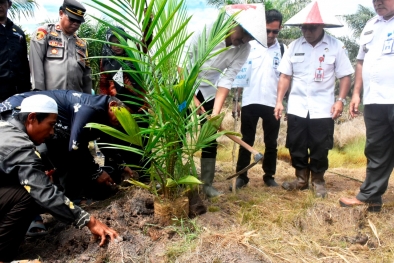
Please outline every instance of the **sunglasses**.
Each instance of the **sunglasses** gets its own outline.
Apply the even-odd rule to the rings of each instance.
[[[69,20],[71,24],[75,23],[79,24],[83,23],[81,21],[70,17],[66,14],[64,14],[68,17],[68,21]]]
[[[266,29],[267,35],[271,33],[271,32],[276,35],[277,34],[281,31],[279,30],[271,30],[267,29],[267,31]]]
[[[301,26],[300,28],[303,32],[310,31],[312,33],[316,31],[318,27],[316,26]]]

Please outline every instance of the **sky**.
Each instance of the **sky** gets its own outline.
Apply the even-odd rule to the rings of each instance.
[[[35,13],[35,17],[27,19],[23,18],[13,20],[16,24],[21,25],[23,29],[30,33],[31,33],[37,28],[39,23],[49,19],[54,20],[58,20],[58,11],[64,0],[37,0],[39,6]],[[188,12],[192,17],[188,27],[189,32],[196,31],[205,24],[212,22],[215,18],[217,13],[217,9],[207,5],[205,0],[186,0]],[[332,10],[333,14],[338,15],[342,15],[355,13],[359,4],[373,9],[372,0],[320,0],[322,3],[324,8],[328,8],[328,10]],[[328,30],[335,36],[341,36],[351,34],[350,30],[346,26],[342,28],[332,29]],[[88,14],[93,14],[101,18],[101,14],[96,10],[89,6],[85,5]],[[92,3],[91,0],[83,0],[82,3]],[[110,2],[107,0],[102,0],[102,2]]]

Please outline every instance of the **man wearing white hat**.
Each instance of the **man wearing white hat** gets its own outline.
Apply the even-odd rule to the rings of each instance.
[[[380,211],[382,204],[382,196],[387,189],[390,176],[393,170],[394,152],[394,134],[393,130],[394,124],[394,97],[392,65],[394,60],[394,48],[393,44],[394,24],[394,0],[378,0],[373,2],[377,15],[368,21],[360,37],[360,47],[357,59],[356,71],[354,88],[349,110],[352,117],[357,116],[360,102],[361,92],[363,87],[364,118],[366,127],[366,139],[365,154],[368,159],[366,173],[366,178],[360,189],[356,197],[339,199],[341,206],[352,206],[369,204],[369,211]]]
[[[296,181],[282,183],[282,187],[287,190],[301,190],[308,189],[310,173],[313,189],[317,197],[325,197],[327,193],[325,186],[324,174],[328,167],[328,152],[333,146],[334,119],[338,118],[342,112],[346,96],[350,88],[351,76],[354,71],[342,42],[324,32],[324,28],[342,27],[341,23],[333,16],[331,16],[319,7],[319,1],[314,1],[284,24],[290,26],[300,26],[303,36],[291,43],[286,51],[278,68],[281,74],[278,86],[278,95],[274,114],[277,119],[281,118],[283,107],[282,102],[284,95],[292,84],[288,102],[288,125],[286,146],[289,150],[293,166],[295,169]],[[339,95],[336,100],[334,95],[335,87],[335,77],[340,80]]]
[[[229,49],[210,59],[201,68],[211,68],[201,72],[199,77],[209,81],[201,83],[193,100],[198,108],[200,105],[200,112],[207,112],[211,111],[212,116],[219,114],[237,73],[240,71],[248,56],[250,51],[249,41],[255,39],[261,44],[266,45],[265,18],[265,10],[263,4],[241,4],[237,5],[229,5],[225,7],[226,13],[232,15],[237,12],[241,12],[234,18],[238,24],[230,35],[224,41],[215,47],[211,53],[213,54],[224,48],[229,47]],[[215,172],[215,168],[217,149],[217,144],[216,142],[203,149],[201,159],[201,180],[204,182],[203,191],[208,197],[218,196],[220,194],[212,185]],[[195,34],[190,45],[192,47],[197,47],[200,34]],[[194,48],[191,47],[189,55],[192,59]],[[216,87],[209,83],[217,83]],[[207,28],[207,36],[209,33],[210,28]],[[257,28],[255,24],[263,25]],[[225,70],[225,74],[220,74]]]
[[[97,220],[72,202],[50,182],[48,177],[43,171],[43,165],[40,157],[34,146],[43,143],[45,139],[54,134],[54,129],[58,113],[57,103],[50,97],[43,95],[35,95],[22,100],[20,113],[8,122],[0,121],[0,167],[1,180],[0,185],[0,262],[9,262],[16,256],[19,246],[23,239],[33,217],[41,207],[63,222],[71,224],[80,229],[87,226],[94,235],[101,237],[100,246],[104,244],[107,234],[112,240],[119,235],[112,229]]]
[[[282,25],[282,15],[278,10],[272,9],[266,11],[267,44],[268,48],[266,48],[254,41],[250,42],[252,48],[248,59],[252,64],[250,83],[248,87],[238,89],[238,91],[243,90],[242,99],[241,128],[242,140],[248,144],[253,146],[255,140],[257,124],[260,117],[263,121],[262,126],[264,133],[264,141],[265,147],[264,158],[262,167],[264,172],[263,180],[266,185],[270,187],[278,186],[273,177],[276,172],[277,150],[277,141],[280,125],[280,121],[276,120],[272,113],[276,103],[277,91],[277,87],[280,73],[277,69],[286,47],[277,41],[277,37]],[[251,157],[251,153],[240,145],[236,169],[238,172],[250,164]],[[249,180],[246,172],[237,177],[236,182],[236,188],[241,188],[248,184]]]

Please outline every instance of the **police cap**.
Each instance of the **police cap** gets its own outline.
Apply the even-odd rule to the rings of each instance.
[[[85,22],[84,16],[86,11],[86,9],[82,4],[75,0],[64,0],[62,7],[62,10],[71,18],[83,22],[81,23]]]

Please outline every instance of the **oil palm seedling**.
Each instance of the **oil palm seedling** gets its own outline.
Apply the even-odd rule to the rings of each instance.
[[[203,29],[196,49],[193,49],[193,59],[183,55],[188,51],[186,43],[192,34],[187,32],[187,25],[191,18],[187,13],[184,0],[157,0],[147,3],[143,0],[111,0],[108,5],[98,0],[94,0],[92,6],[107,16],[110,20],[124,28],[125,32],[102,19],[97,17],[92,17],[110,27],[121,43],[117,44],[110,43],[124,49],[127,55],[122,57],[115,57],[122,65],[123,71],[131,75],[141,89],[135,97],[141,99],[147,107],[143,107],[145,114],[130,113],[127,109],[121,108],[113,109],[123,129],[119,130],[98,124],[91,123],[86,127],[99,129],[129,144],[125,145],[104,144],[103,147],[113,147],[140,154],[149,159],[150,167],[147,167],[152,182],[148,185],[132,180],[134,184],[152,191],[161,200],[174,200],[183,195],[185,191],[201,183],[197,177],[197,170],[193,158],[195,153],[202,150],[220,136],[231,132],[225,131],[217,132],[224,115],[222,114],[209,118],[207,114],[197,115],[198,109],[194,106],[193,97],[201,81],[205,81],[203,77],[198,77],[203,70],[202,65],[209,59],[226,50],[225,48],[217,52],[212,52],[215,47],[228,36],[235,24],[232,16],[228,17],[224,12],[220,12],[210,31]],[[204,125],[200,126],[202,119],[207,119]],[[145,121],[148,125],[139,125]],[[149,42],[144,40],[151,38]]]

